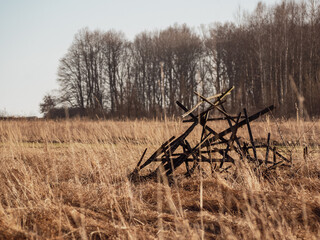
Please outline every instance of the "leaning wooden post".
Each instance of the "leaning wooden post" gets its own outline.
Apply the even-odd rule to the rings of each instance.
[[[147,149],[148,148],[146,148],[143,153],[136,167],[137,169],[139,167],[146,153]]]
[[[307,161],[308,153],[308,146],[305,146],[303,150],[303,157],[305,161]]]
[[[257,160],[257,155],[255,146],[254,141],[252,134],[251,128],[250,126],[249,119],[247,113],[246,108],[242,109],[244,110],[244,113],[245,117],[248,130],[251,144],[252,146],[255,160]]]
[[[268,157],[270,145],[270,133],[268,133],[267,141],[266,152],[265,165],[267,165],[268,161]]]

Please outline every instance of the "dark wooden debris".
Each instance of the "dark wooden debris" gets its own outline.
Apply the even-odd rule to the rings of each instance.
[[[255,169],[264,166],[266,172],[279,166],[291,164],[291,159],[289,160],[282,154],[278,152],[276,147],[270,144],[270,132],[268,134],[266,143],[256,143],[251,128],[250,123],[255,120],[273,110],[274,106],[272,105],[248,117],[246,108],[236,116],[229,115],[223,105],[225,102],[225,98],[233,89],[233,87],[220,94],[206,98],[198,93],[194,93],[202,100],[190,110],[185,107],[181,102],[177,101],[177,105],[184,111],[183,117],[189,116],[191,119],[182,121],[192,123],[188,129],[178,137],[172,137],[161,145],[143,164],[141,164],[146,153],[146,148],[136,167],[130,175],[129,173],[129,178],[134,181],[146,179],[155,178],[160,174],[162,176],[171,177],[174,171],[184,163],[186,169],[185,176],[190,176],[197,169],[203,171],[201,164],[210,164],[211,171],[216,171],[218,168],[220,172],[227,172],[238,161],[247,161],[255,164]],[[199,124],[202,128],[202,132],[199,141],[192,146],[187,139],[190,134]],[[215,131],[212,127],[208,126],[209,121],[222,120],[227,121],[229,127],[220,132]],[[238,129],[245,126],[247,128],[250,140],[250,142],[246,142],[241,138],[237,136]],[[192,114],[197,108],[206,103],[209,106],[197,115]],[[209,117],[214,111],[218,111],[223,117]],[[258,154],[258,149],[265,152],[263,159],[259,159]],[[269,152],[273,151],[273,158],[269,159]]]

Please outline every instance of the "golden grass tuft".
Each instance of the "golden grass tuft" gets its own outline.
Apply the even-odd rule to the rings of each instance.
[[[0,239],[197,239],[285,239],[320,239],[320,168],[319,164],[320,122],[272,121],[268,120],[252,123],[254,137],[263,141],[270,130],[273,142],[279,144],[282,151],[292,150],[293,164],[292,168],[279,168],[269,173],[267,177],[257,176],[247,164],[241,164],[228,173],[209,173],[205,177],[195,174],[189,178],[176,177],[175,183],[170,187],[164,184],[155,182],[145,182],[133,185],[126,177],[133,170],[144,149],[148,147],[147,157],[172,135],[178,136],[188,126],[176,121],[91,121],[87,120],[61,121],[0,121]],[[215,123],[214,128],[218,131],[225,129],[224,123]],[[303,159],[303,146],[308,146],[309,155]],[[238,133],[244,138],[248,138],[246,130],[242,128]],[[194,140],[198,136],[199,131],[194,133]]]

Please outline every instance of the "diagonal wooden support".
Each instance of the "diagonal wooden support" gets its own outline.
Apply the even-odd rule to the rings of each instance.
[[[256,119],[270,111],[274,110],[274,105],[272,105],[254,114],[248,118],[248,117],[240,122],[232,126],[224,131],[220,133],[218,133],[211,129],[210,127],[206,126],[205,127],[210,133],[214,135],[214,136],[210,138],[210,134],[208,134],[206,138],[201,141],[197,146],[198,148],[198,145],[203,145],[203,143],[205,147],[209,144],[218,140],[219,139],[223,141],[227,141],[224,137],[225,135],[242,126]],[[188,114],[193,118],[195,122],[199,122],[198,118],[191,113]],[[183,110],[188,111],[187,108],[177,101],[178,106],[180,106]],[[205,125],[203,121],[202,122],[200,118],[200,123],[201,125]],[[202,113],[205,114],[206,112]]]
[[[195,168],[199,165],[198,158],[194,152],[192,152],[192,149],[188,141],[186,140],[185,142],[187,150],[188,150],[188,152],[192,154],[193,158],[193,165],[189,172],[191,175],[194,172]],[[188,162],[187,160],[186,162]]]
[[[199,122],[194,122],[186,131],[173,141],[174,137],[170,138],[171,139],[164,144],[165,146],[160,147],[144,164],[139,168],[142,169],[148,165],[152,162],[161,154],[170,149],[171,153],[174,153],[179,146],[180,146],[182,141],[184,141],[187,136],[191,133],[198,123]]]
[[[243,126],[247,123],[247,121],[251,122],[252,121],[256,120],[256,119],[274,109],[274,106],[272,105],[252,115],[247,119],[240,121],[239,123],[234,125],[223,131],[218,134],[214,135],[213,137],[209,138],[210,142],[214,142],[222,137],[223,137],[227,134],[233,131],[233,129],[242,127]]]
[[[270,133],[268,133],[267,141],[266,152],[265,165],[267,165],[269,152],[270,146]]]
[[[207,130],[206,130],[208,115],[209,117],[209,112],[205,114],[203,118],[204,118],[202,127],[201,142],[207,135]]]
[[[276,147],[272,148],[270,148],[271,152],[272,150],[274,154],[274,158],[275,160],[277,155],[278,156],[283,160],[289,163],[291,163],[291,160],[288,159],[281,154],[276,150]],[[273,161],[276,162],[276,161],[277,160]]]
[[[211,134],[215,135],[219,133],[216,132],[207,125],[206,126],[206,121],[203,119],[206,113],[204,111],[204,114],[202,115],[200,119],[191,113],[189,113],[189,115],[193,120],[193,122],[199,122],[200,120],[200,123],[205,129],[209,131],[209,134],[208,133],[207,138],[210,133]],[[188,112],[188,109],[178,101],[176,101],[177,105],[185,111]],[[226,142],[228,141],[222,137],[221,136],[220,140]]]
[[[218,97],[216,101],[214,101],[213,105],[217,105],[222,103],[222,101],[234,88],[235,87],[231,87],[223,93],[220,97]],[[200,112],[200,116],[201,116],[205,114],[205,113],[210,111],[215,108],[213,106],[209,106],[206,110],[201,113]],[[196,116],[197,119],[199,116]]]
[[[210,121],[217,121],[224,120],[228,120],[228,117],[211,117],[213,118],[209,118],[207,119],[208,123]],[[192,119],[188,119],[181,121],[184,123],[189,122],[193,122],[195,121],[191,118]],[[236,120],[237,116],[230,116],[231,119]],[[243,116],[241,116],[241,118],[246,118]]]
[[[157,157],[161,154],[162,154],[164,150],[165,150],[169,143],[173,142],[171,141],[175,138],[174,136],[169,139],[169,140],[162,144],[160,148],[156,150],[153,154],[143,165],[139,167],[139,169],[143,169],[144,167],[148,165]]]
[[[238,146],[238,148],[235,148],[236,151],[239,155],[242,160],[243,154],[241,150],[241,145],[239,141],[239,137],[238,139],[235,135],[235,140]],[[229,125],[229,127],[232,127],[231,118],[230,116],[226,116],[226,119]],[[241,112],[240,112],[237,117],[236,120],[237,118],[236,124],[240,122],[239,121],[242,116],[241,117]],[[223,105],[221,105],[222,109],[225,111],[226,111]]]
[[[203,101],[198,102],[192,109],[191,109],[187,112],[182,115],[183,118],[187,116],[195,110],[203,103],[205,102]],[[210,99],[210,100],[221,96],[221,94],[216,94],[218,95],[214,95],[207,98]]]
[[[146,153],[147,149],[148,148],[146,148],[143,153],[136,167],[137,169],[139,167]]]
[[[236,135],[238,128],[234,128],[236,129],[233,129],[232,133],[228,142],[226,150],[226,154],[228,154],[229,151],[232,147],[233,149],[233,142],[235,141],[236,137]],[[237,124],[238,124],[241,116],[241,114],[240,112],[237,118],[236,123]],[[220,168],[222,168],[224,161],[222,161],[220,165]],[[224,153],[223,160],[225,159],[225,155]]]
[[[183,133],[178,138],[172,137],[166,142],[156,151],[141,165],[143,159],[146,152],[145,150],[134,171],[130,176],[135,177],[140,177],[139,171],[153,162],[161,163],[153,172],[145,176],[140,176],[144,179],[157,176],[158,173],[169,176],[182,164],[186,164],[187,175],[191,174],[198,165],[200,168],[200,162],[204,162],[212,164],[220,163],[220,168],[222,169],[224,162],[235,163],[232,153],[233,150],[240,154],[240,160],[243,152],[248,152],[248,148],[252,148],[254,153],[254,158],[247,156],[248,160],[260,164],[264,163],[269,164],[273,162],[268,161],[268,152],[265,160],[258,159],[256,149],[258,146],[254,142],[250,126],[250,122],[256,119],[274,109],[273,105],[262,110],[248,117],[246,110],[244,108],[244,119],[242,120],[241,112],[236,118],[227,113],[223,106],[224,97],[232,91],[233,87],[218,96],[214,96],[210,98],[206,98],[197,93],[196,94],[203,100],[190,110],[177,101],[178,106],[182,108],[185,112],[184,116],[190,116],[193,124]],[[229,127],[221,132],[217,132],[208,126],[209,115],[210,111],[216,109],[224,115],[224,119],[228,121]],[[250,137],[251,146],[244,145],[242,147],[237,136],[237,130],[244,125],[247,125]],[[200,141],[192,148],[186,139],[199,123],[202,127],[202,131]],[[206,101],[210,106],[199,114],[195,116],[192,112]],[[280,157],[283,161],[287,160],[273,148],[269,149],[274,152],[275,157]],[[190,170],[189,162],[194,162],[193,166]],[[217,153],[223,157],[216,157],[213,153]],[[270,136],[268,136],[267,150],[269,148],[269,140]],[[225,136],[231,132],[230,138]],[[215,98],[217,99],[213,102],[210,100]],[[181,146],[182,151],[178,150]],[[237,143],[238,147],[234,144]]]
[[[183,144],[183,148],[184,154],[186,154],[188,150],[187,144],[187,140],[185,140],[185,142]],[[190,174],[190,170],[189,165],[187,159],[185,162],[187,173],[186,174],[190,176],[191,172]]]
[[[183,118],[187,116],[195,110],[203,103],[205,102],[203,101],[198,102],[192,109],[191,109],[182,115],[182,119]],[[206,99],[211,100],[215,98],[221,98],[224,93],[222,94],[218,94],[211,96]],[[231,91],[228,91],[229,92],[225,94],[228,95],[229,95]],[[223,99],[218,100],[220,101]]]
[[[234,122],[236,121],[228,115],[230,114],[227,114],[224,110],[220,109],[217,105],[218,105],[217,103],[215,104],[211,102],[210,102],[208,98],[206,98],[200,94],[196,92],[193,92],[198,96],[204,101],[210,104],[213,108],[214,109],[216,109],[224,115],[227,117],[225,118],[232,120]]]
[[[244,113],[246,122],[249,135],[251,144],[253,148],[254,158],[256,161],[257,159],[257,155],[254,141],[250,125],[250,123],[247,113],[246,108],[243,109]]]

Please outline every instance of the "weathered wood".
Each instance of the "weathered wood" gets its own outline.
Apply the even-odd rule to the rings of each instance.
[[[265,165],[267,165],[269,151],[270,145],[269,147],[270,143],[270,133],[268,133],[267,141],[266,152]]]
[[[192,174],[197,166],[199,165],[199,162],[197,157],[195,153],[192,153],[193,159],[194,159],[193,163],[194,163],[191,169],[190,170],[190,174]],[[191,146],[187,140],[185,140],[185,143],[187,148],[190,153],[192,150]]]
[[[250,125],[250,121],[249,121],[247,113],[246,108],[243,109],[244,113],[246,122],[249,135],[251,144],[253,149],[254,157],[256,159],[257,159],[257,155],[254,141]]]
[[[187,116],[195,110],[203,103],[205,102],[203,101],[198,102],[193,108],[192,108],[188,111],[182,115],[183,118]],[[224,94],[218,94],[211,96],[206,99],[211,100],[212,100],[212,99],[221,97]],[[225,95],[229,95],[231,91],[230,91]]]
[[[146,148],[143,153],[136,167],[137,168],[138,168],[142,161],[146,153],[147,149],[148,148]]]
[[[212,103],[209,101],[210,100],[206,98],[200,94],[196,92],[193,92],[197,95],[203,100],[208,103],[214,108],[212,109],[216,109],[224,115],[229,119],[230,119],[235,122],[235,120],[228,115],[230,114],[228,114],[223,110],[218,107],[217,104]]]
[[[153,162],[159,163],[156,169],[142,178],[146,179],[150,177],[155,177],[159,173],[163,176],[165,175],[169,177],[180,165],[185,164],[186,168],[186,175],[190,176],[196,168],[202,169],[200,165],[202,162],[209,163],[213,172],[212,166],[216,169],[217,163],[221,163],[219,167],[221,170],[225,163],[234,164],[235,160],[232,154],[236,152],[241,160],[246,157],[249,162],[253,162],[260,165],[264,162],[266,166],[269,164],[277,165],[276,160],[276,156],[280,157],[284,161],[288,161],[283,155],[277,152],[275,148],[270,148],[270,134],[268,134],[267,144],[255,144],[250,126],[250,122],[256,119],[274,109],[274,106],[272,105],[250,116],[247,115],[246,109],[244,109],[244,117],[240,113],[235,117],[228,114],[223,105],[224,99],[232,90],[233,86],[223,93],[207,98],[195,92],[202,100],[189,111],[184,105],[177,101],[178,106],[185,111],[183,117],[188,116],[192,118],[183,122],[192,122],[192,125],[177,138],[173,137],[168,140],[141,165],[143,159],[146,153],[145,150],[137,165],[136,169],[130,175],[133,180],[139,178],[139,171]],[[210,111],[216,109],[225,116],[219,119],[227,120],[229,127],[218,133],[210,127],[208,125]],[[199,141],[191,148],[187,138],[199,123],[203,127]],[[238,129],[247,124],[251,146],[248,146],[245,141],[242,146],[240,143],[240,138],[236,136]],[[208,103],[210,106],[196,116],[192,112],[203,103]],[[257,153],[256,149],[260,147],[266,148],[266,157],[262,160],[257,158]],[[269,149],[274,152],[274,162],[268,160]],[[254,157],[250,157],[249,149],[253,149]],[[232,166],[228,166],[222,171],[226,171]],[[191,169],[189,165],[190,162],[194,162]],[[231,132],[230,138],[225,136]],[[217,152],[220,156],[214,156]],[[178,150],[180,146],[182,150]],[[210,101],[216,99],[212,102]]]
[[[274,155],[278,156],[285,161],[289,163],[291,163],[291,160],[288,159],[281,154],[276,150],[276,147],[270,149],[276,154]]]
[[[248,122],[252,121],[258,118],[268,112],[275,108],[274,107],[273,105],[270,106],[254,114],[248,118],[248,117],[240,122],[219,133],[220,134],[215,134],[212,138],[208,138],[211,136],[209,135],[203,140],[194,147],[193,151],[197,149],[205,142],[209,140],[209,142],[213,142],[219,139],[238,128],[244,125]],[[192,116],[191,114],[190,116]]]
[[[212,160],[213,164],[215,162],[219,163],[224,159],[222,158],[213,158]],[[203,158],[201,161],[201,162],[210,163],[211,161],[211,160],[207,158]],[[194,162],[194,158],[187,158],[183,160],[186,162]],[[230,158],[231,159],[227,159],[227,158],[223,161],[229,163],[234,163],[234,160]],[[158,162],[159,162],[162,160],[160,159],[155,160]]]
[[[207,135],[207,137],[211,134],[215,135],[219,134],[216,132],[208,126],[207,126],[205,121],[202,119],[204,115],[201,116],[200,120],[195,116],[191,113],[189,113],[189,116],[193,118],[191,119],[194,119],[194,122],[196,122],[200,121],[200,123],[204,128],[210,132],[211,133]],[[178,101],[176,101],[177,105],[185,111],[187,112],[188,110],[185,106]],[[226,142],[229,140],[224,139],[224,138],[222,135],[219,139],[222,141]],[[208,143],[211,144],[212,144],[212,142]]]
[[[187,112],[182,115],[183,118],[189,115],[189,113],[191,113],[195,110],[203,103],[205,102],[203,101],[198,102],[192,109],[191,109]],[[215,95],[208,97],[209,100],[210,98],[210,100],[221,96],[223,94],[219,94]]]
[[[186,168],[188,176],[189,174],[190,176],[190,170],[189,166],[188,161],[185,161]],[[188,150],[186,145],[188,144],[184,143],[187,141],[185,139],[183,146],[183,150],[185,155]]]
[[[202,127],[203,127],[202,129],[201,140],[205,139],[203,138],[207,136],[207,132],[206,128],[207,124],[207,120],[209,115],[209,113],[206,113],[204,116],[203,124]]]
[[[160,148],[156,150],[152,156],[138,169],[142,169],[149,164],[157,157],[161,154],[162,154],[166,146],[174,139],[175,139],[175,136],[174,136],[169,139],[169,140],[162,144]]]
[[[201,114],[200,115],[198,118],[194,115],[191,113],[187,114],[195,121],[192,122],[196,123],[200,122],[201,125],[212,134],[217,134],[216,132],[206,125],[206,122],[205,117],[207,113],[203,112],[205,113]],[[186,112],[188,112],[188,109],[182,104],[178,101],[176,101],[177,105],[181,108]],[[225,140],[224,138],[223,140]]]
[[[225,156],[229,151],[232,147],[233,149],[233,143],[235,140],[236,133],[238,129],[239,128],[236,128],[232,130],[231,136],[228,142],[226,150],[223,156],[223,160],[220,165],[220,168],[222,168],[224,162]],[[238,124],[240,119],[241,114],[240,112],[235,123],[236,124]],[[229,124],[231,124],[230,119],[228,119]],[[238,142],[239,146],[241,145]]]
[[[283,163],[283,161],[279,161],[279,162],[273,164],[272,166],[268,167],[266,171],[273,169]]]
[[[176,149],[181,145],[181,141],[184,141],[185,139],[192,131],[198,123],[196,122],[194,122],[186,131],[173,141],[172,142],[173,138],[172,138],[164,144],[139,168],[141,169],[148,165],[149,164],[158,156],[162,153],[166,151],[170,148],[171,152],[175,152]]]
[[[235,87],[231,87],[227,90],[219,97],[218,98],[213,104],[216,105],[220,103],[221,103],[221,102],[234,88]],[[210,111],[211,110],[215,108],[213,106],[209,106],[205,111],[201,113],[201,115],[205,114],[205,113]],[[197,115],[196,117],[198,117]]]
[[[227,117],[214,117],[212,118],[208,118],[207,120],[208,122],[213,121],[217,121],[226,120],[229,118]],[[185,123],[190,122],[194,122],[194,119],[187,119],[185,120],[181,121]],[[231,117],[234,121],[237,117],[238,116],[230,116],[230,119]],[[246,118],[243,116],[241,116],[241,119]]]
[[[214,142],[215,141],[226,135],[231,132],[232,132],[233,129],[242,127],[242,126],[246,124],[247,120],[247,119],[240,121],[239,123],[234,125],[223,131],[218,134],[217,134],[210,139],[210,140]],[[274,109],[274,106],[272,105],[252,115],[248,118],[249,123],[250,122],[257,119],[258,118],[263,115]]]
[[[308,155],[308,146],[305,146],[303,150],[303,157],[306,162]]]

